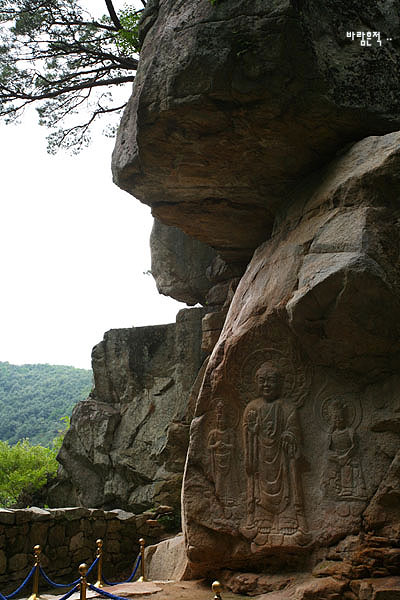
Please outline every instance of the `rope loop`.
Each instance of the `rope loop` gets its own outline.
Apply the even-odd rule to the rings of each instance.
[[[131,574],[128,578],[127,580],[120,582],[113,582],[115,583],[109,582],[103,575],[103,580],[106,585],[111,586],[120,585],[126,583],[130,583],[134,578],[138,569],[139,565],[141,561],[141,554],[139,553],[137,557],[135,566]]]
[[[67,588],[72,586],[76,586],[80,582],[80,578],[77,579],[70,583],[60,584],[55,582],[50,579],[41,566],[38,568],[40,569],[40,573],[45,581],[51,586],[57,588]],[[96,558],[88,570],[87,574],[89,574],[91,570],[95,567],[99,559],[97,558]],[[2,600],[1,597],[0,600]]]
[[[74,593],[79,590],[79,585],[80,584],[76,585],[69,591],[63,596],[62,597],[57,599],[58,600],[66,600]]]
[[[10,600],[20,593],[19,592],[25,587],[25,586],[30,580],[34,574],[35,570],[36,570],[36,566],[33,566],[31,570],[25,579],[22,583],[15,591],[8,595],[4,596],[2,594],[2,598],[5,598],[6,600]]]

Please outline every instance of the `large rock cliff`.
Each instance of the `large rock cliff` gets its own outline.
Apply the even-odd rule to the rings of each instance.
[[[94,387],[88,399],[77,404],[72,416],[71,425],[57,458],[62,466],[57,486],[50,491],[50,503],[57,506],[76,504],[89,507],[116,508],[139,512],[157,505],[166,505],[179,510],[182,477],[188,442],[189,428],[194,411],[196,392],[195,381],[202,362],[201,343],[201,318],[204,310],[196,308],[179,312],[176,324],[113,330],[106,333],[102,341],[92,351],[92,365],[94,376]]]
[[[382,589],[397,598],[400,561],[399,395],[400,327],[400,227],[398,201],[400,190],[400,101],[399,0],[382,3],[367,1],[253,0],[151,0],[142,19],[143,48],[133,94],[122,120],[113,157],[114,181],[148,205],[164,226],[174,226],[217,251],[206,270],[211,287],[203,280],[201,296],[209,310],[203,319],[203,348],[212,353],[202,381],[191,426],[182,497],[186,549],[193,573],[202,574],[223,570],[231,588],[254,593],[257,585],[270,592],[285,586],[287,571],[308,571],[325,581],[299,585],[295,598],[377,599]],[[267,573],[260,579],[232,575],[233,569]],[[380,588],[374,578],[389,577]]]
[[[386,538],[387,546],[396,546],[400,530],[399,428],[400,362],[400,229],[397,202],[400,192],[400,133],[360,141],[294,194],[277,219],[272,237],[257,249],[233,297],[223,330],[208,365],[192,426],[183,497],[189,559],[205,570],[216,564],[240,568],[273,563],[275,568],[291,564],[310,565],[310,561],[328,557],[320,549],[329,548],[348,536],[375,533]],[[376,568],[375,563],[362,566],[371,575]]]

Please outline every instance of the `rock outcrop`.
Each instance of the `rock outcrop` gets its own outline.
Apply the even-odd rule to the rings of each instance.
[[[145,560],[147,576],[150,581],[155,580],[160,581],[180,581],[184,579],[191,579],[191,573],[188,567],[188,561],[186,553],[185,541],[182,533],[176,536],[162,541],[155,545],[147,546],[145,554]]]
[[[207,575],[224,568],[225,582],[244,593],[273,592],[271,599],[287,598],[285,586],[294,586],[289,597],[358,600],[398,596],[400,520],[400,376],[400,214],[398,206],[400,188],[400,111],[399,0],[380,4],[372,1],[226,0],[153,0],[148,3],[142,22],[143,47],[134,92],[123,117],[113,157],[114,178],[118,185],[151,206],[155,217],[214,248],[218,254],[206,270],[211,285],[204,287],[207,312],[203,319],[203,349],[210,353],[191,426],[182,497],[185,544],[192,575]],[[365,45],[347,32],[364,32]]]
[[[309,566],[323,548],[333,548],[337,541],[357,533],[357,551],[351,555],[351,565],[358,563],[363,576],[373,576],[378,566],[368,558],[366,534],[383,536],[385,549],[397,546],[400,532],[399,430],[400,362],[400,231],[398,201],[400,190],[400,133],[364,139],[295,191],[277,219],[272,238],[258,248],[236,290],[221,335],[209,362],[192,425],[183,496],[186,535],[189,559],[203,572],[218,565],[233,568],[267,565],[277,568]],[[380,567],[380,575],[392,575],[387,565]]]
[[[189,430],[197,391],[192,389],[202,362],[201,343],[201,320],[204,310],[195,308],[181,311],[178,315],[176,324],[113,330],[106,333],[103,341],[93,349],[92,362],[94,377],[94,388],[89,398],[76,406],[71,419],[71,425],[58,456],[61,466],[60,480],[50,494],[50,502],[57,506],[76,504],[90,507],[121,508],[137,512],[158,504],[167,504],[179,511],[182,475],[187,450]]]
[[[222,0],[212,3],[207,0],[151,0],[148,4],[142,26],[143,45],[133,95],[122,119],[113,159],[114,180],[118,185],[149,205],[157,218],[218,249],[227,260],[250,259],[254,249],[270,235],[276,213],[295,182],[327,161],[346,143],[371,135],[387,133],[400,127],[400,58],[398,44],[385,40],[399,35],[399,1],[378,3],[374,0],[332,0],[325,2],[290,0]],[[360,47],[360,40],[348,38],[347,31],[381,31],[381,46],[374,37],[369,47]]]

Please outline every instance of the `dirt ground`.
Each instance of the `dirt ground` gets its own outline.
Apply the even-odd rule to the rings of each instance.
[[[165,582],[136,582],[128,584],[123,584],[111,587],[105,586],[104,590],[116,596],[130,598],[134,600],[138,600],[146,598],[150,600],[150,596],[156,600],[214,600],[214,594],[209,583],[202,580],[197,581]],[[221,593],[222,600],[240,600],[248,597],[242,596],[223,590]],[[62,597],[62,594],[40,593],[39,600],[56,600]],[[87,589],[87,596],[88,600],[94,598],[102,598],[92,591]],[[79,600],[79,592],[70,596],[71,600]],[[104,600],[108,599],[103,596]]]

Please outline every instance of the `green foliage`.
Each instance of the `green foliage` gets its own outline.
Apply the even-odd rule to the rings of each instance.
[[[173,513],[169,513],[161,516],[157,519],[164,528],[167,533],[175,533],[180,531],[182,527],[181,521],[181,517],[180,513],[175,512]]]
[[[140,18],[140,13],[132,10],[132,8],[125,6],[118,14],[119,19],[122,27],[115,35],[116,44],[120,52],[124,55],[132,55],[132,53],[139,53],[139,46],[140,48],[139,39],[138,26]]]
[[[74,405],[87,397],[91,389],[92,371],[67,366],[49,365],[45,364],[16,366],[5,362],[0,362],[0,439],[14,444],[25,438],[29,438],[32,443],[52,446],[54,438],[60,436],[60,420],[64,419],[64,423],[67,428],[69,424],[66,420],[71,415]],[[56,444],[62,445],[59,439]]]
[[[167,512],[159,512],[159,507],[156,506],[149,509],[149,513],[150,512],[154,514],[154,518],[157,522],[163,526],[164,530],[168,533],[174,533],[181,531],[182,527],[181,520],[181,512],[171,509]]]
[[[127,5],[117,16],[114,10],[113,20],[108,15],[97,21],[81,7],[78,0],[0,0],[0,95],[0,116],[9,122],[17,119],[27,106],[34,104],[38,110],[39,122],[52,130],[48,138],[50,152],[56,152],[61,146],[76,152],[89,143],[93,124],[104,114],[118,119],[126,101],[120,102],[113,92],[119,86],[134,80],[137,63],[138,41],[137,26],[140,13]]]
[[[8,507],[16,502],[21,493],[32,493],[41,488],[47,481],[49,476],[54,476],[57,471],[57,463],[55,458],[56,454],[54,450],[40,446],[31,445],[28,440],[24,440],[11,447],[7,442],[0,441],[0,507]]]

